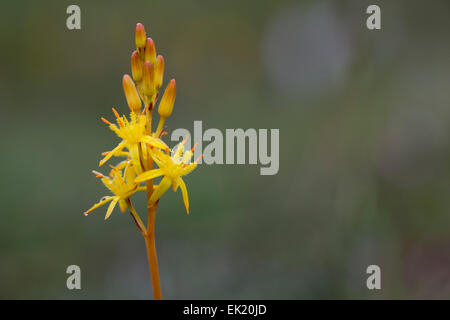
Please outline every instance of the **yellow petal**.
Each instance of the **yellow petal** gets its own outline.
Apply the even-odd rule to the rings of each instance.
[[[163,170],[161,169],[155,169],[144,172],[135,178],[135,182],[138,183],[155,178],[160,176],[164,174]]]
[[[108,219],[111,214],[117,203],[120,199],[121,198],[117,196],[112,198],[114,198],[114,199],[110,204],[108,208],[107,212],[105,216],[105,220]]]
[[[99,207],[105,204],[113,199],[115,197],[109,196],[105,196],[107,197],[104,197],[97,203],[88,210],[84,212],[84,215],[87,215],[94,210]]]
[[[147,186],[140,186],[142,187],[138,187],[136,190],[136,192],[142,191],[146,191],[147,190]],[[158,187],[158,184],[153,184],[153,187],[154,189]]]
[[[191,172],[196,168],[197,164],[195,162],[193,163],[192,163],[183,168],[180,169],[180,174],[184,176],[185,175],[189,174]]]
[[[169,149],[169,147],[161,140],[160,139],[145,135],[141,138],[141,142],[143,143],[147,143],[157,148],[164,149]]]
[[[184,182],[181,178],[178,178],[178,183],[182,192],[182,196],[183,200],[187,213],[188,215],[189,213],[189,203],[188,194],[186,186]]]
[[[125,201],[123,200],[119,200],[119,204],[121,211],[121,212],[125,212],[127,208],[127,205]]]
[[[179,185],[178,179],[177,179],[173,181],[172,184],[172,189],[175,193],[176,192]]]
[[[123,139],[123,141],[119,143],[119,145],[110,152],[100,161],[99,166],[101,166],[107,161],[114,155],[117,153],[119,153],[125,146],[126,143]]]
[[[171,185],[171,179],[166,176],[161,180],[161,181],[157,188],[155,189],[150,199],[150,203],[154,203],[160,199],[162,195],[166,192]]]
[[[126,167],[124,172],[125,182],[128,188],[131,189],[133,188],[136,183],[135,184],[135,180],[136,174],[135,169],[133,165]]]

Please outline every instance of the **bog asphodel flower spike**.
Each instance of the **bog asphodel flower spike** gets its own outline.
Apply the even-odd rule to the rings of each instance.
[[[144,238],[146,245],[154,298],[162,299],[160,284],[155,242],[155,217],[159,202],[166,191],[171,187],[175,192],[180,186],[183,201],[188,214],[189,212],[189,202],[186,184],[182,178],[191,172],[196,168],[198,160],[191,162],[194,148],[185,152],[184,147],[186,139],[171,150],[160,138],[168,132],[163,132],[165,120],[172,115],[176,94],[176,83],[173,78],[168,84],[158,106],[159,122],[156,131],[152,132],[152,112],[159,95],[158,91],[162,85],[165,62],[163,57],[157,54],[153,40],[147,37],[144,26],[138,22],[136,26],[135,40],[136,48],[131,55],[131,70],[132,78],[125,73],[122,80],[124,92],[128,106],[131,111],[129,119],[124,115],[120,115],[116,109],[112,108],[117,123],[113,123],[104,118],[100,119],[122,140],[114,149],[102,153],[103,159],[99,162],[100,167],[113,157],[122,157],[122,161],[115,166],[110,165],[111,170],[108,176],[96,171],[92,171],[112,194],[104,197],[83,214],[88,215],[96,209],[109,203],[104,220],[109,218],[118,203],[122,213],[128,208],[133,219]],[[130,198],[140,191],[146,191],[148,217],[146,226],[133,206]],[[161,179],[159,184],[155,183],[154,179]],[[159,168],[154,168],[155,163]]]

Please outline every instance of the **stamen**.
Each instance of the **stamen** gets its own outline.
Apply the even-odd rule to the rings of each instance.
[[[198,144],[197,142],[191,150],[192,153],[196,148]]]
[[[104,156],[108,155],[110,152],[111,151],[107,151],[105,152],[104,152],[100,155]]]
[[[117,118],[118,120],[118,122],[121,128],[125,128],[123,127],[125,126],[123,121],[122,118]]]
[[[118,169],[110,164],[109,165],[110,167],[117,172],[118,172]]]
[[[101,173],[97,171],[93,170],[92,171],[92,172],[97,178],[102,177],[106,178],[105,177],[102,173]]]
[[[195,163],[199,163],[198,162],[204,155],[205,154],[201,154],[195,161]]]
[[[187,142],[188,136],[187,134],[186,136],[182,142],[182,144],[185,144]]]
[[[164,131],[163,133],[162,131],[159,137],[161,138],[163,136],[168,134],[168,132]]]
[[[114,114],[116,117],[117,118],[119,118],[119,115],[115,108],[112,108],[112,110]]]
[[[110,123],[109,121],[102,117],[101,120],[105,123],[109,125],[111,125],[111,121]]]

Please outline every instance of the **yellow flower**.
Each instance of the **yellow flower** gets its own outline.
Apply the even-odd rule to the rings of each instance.
[[[186,185],[181,177],[187,175],[195,169],[198,161],[202,156],[200,156],[195,162],[190,163],[195,147],[192,150],[184,152],[184,146],[186,139],[172,150],[172,156],[169,155],[159,150],[156,150],[150,154],[159,168],[157,169],[150,170],[141,174],[136,177],[135,182],[139,183],[148,180],[163,176],[162,180],[154,190],[150,199],[150,203],[156,203],[171,185],[174,192],[179,186],[182,192],[182,197],[187,213],[189,213],[189,200]]]
[[[130,115],[130,120],[129,122],[125,116],[120,117],[116,110],[113,107],[113,111],[117,119],[118,126],[109,122],[108,120],[101,118],[107,125],[108,123],[110,129],[116,133],[119,137],[123,139],[112,151],[108,152],[104,158],[100,161],[99,166],[101,166],[113,156],[119,156],[123,154],[122,151],[126,146],[130,152],[134,154],[138,153],[139,144],[147,144],[153,147],[168,150],[168,146],[159,138],[149,136],[145,134],[146,120],[146,116],[138,115],[132,111]]]
[[[88,214],[97,208],[111,201],[106,213],[105,220],[108,219],[118,202],[123,213],[127,207],[126,201],[132,194],[138,191],[144,191],[146,187],[139,187],[139,184],[135,183],[136,173],[133,166],[130,161],[127,160],[112,168],[109,177],[102,174],[96,171],[92,171],[97,177],[101,177],[101,180],[106,187],[115,195],[113,196],[106,196],[84,213],[86,216]],[[123,169],[123,176],[120,170]]]

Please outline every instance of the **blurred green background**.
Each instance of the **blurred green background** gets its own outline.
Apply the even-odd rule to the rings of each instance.
[[[108,221],[104,221],[105,206],[87,218],[81,213],[108,192],[89,171],[96,169],[101,154],[119,141],[98,119],[102,116],[112,119],[111,107],[128,112],[121,84],[122,74],[130,73],[129,58],[134,48],[134,24],[142,21],[166,62],[165,83],[174,76],[177,81],[177,101],[168,128],[193,128],[193,120],[203,120],[203,128],[280,128],[280,171],[275,176],[260,176],[259,165],[203,165],[186,178],[191,204],[191,215],[185,215],[180,192],[164,195],[157,216],[157,242],[163,297],[171,299],[307,299],[450,298],[450,88],[450,1],[232,1],[140,1],[3,1],[0,5],[0,149],[0,299],[109,299],[147,299],[152,297],[144,242],[129,215],[116,210]],[[382,267],[382,290],[369,291],[366,287],[366,267],[374,263]],[[381,7],[382,30],[370,32],[366,27],[366,7],[374,3]],[[69,31],[66,27],[66,7],[72,3],[81,6],[81,30]],[[81,291],[66,289],[66,268],[73,263],[82,269]],[[145,196],[141,193],[135,203],[144,217]]]

